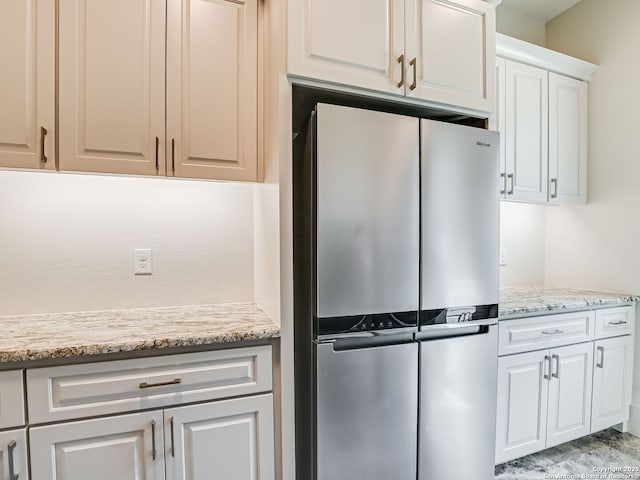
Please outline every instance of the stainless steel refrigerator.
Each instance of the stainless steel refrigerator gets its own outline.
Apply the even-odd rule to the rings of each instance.
[[[408,116],[318,103],[305,131],[294,141],[294,309],[296,393],[296,455],[298,480],[435,480],[455,478],[477,480],[493,478],[497,350],[496,333],[498,289],[498,137],[493,132]]]

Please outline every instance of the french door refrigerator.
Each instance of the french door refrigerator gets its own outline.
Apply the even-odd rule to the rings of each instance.
[[[434,480],[455,478],[479,480],[493,476],[497,347],[495,339],[498,287],[498,180],[497,137],[483,130],[424,120],[413,117],[318,103],[305,131],[294,141],[294,307],[296,407],[296,467],[298,480]],[[455,469],[467,461],[473,462],[460,476]]]

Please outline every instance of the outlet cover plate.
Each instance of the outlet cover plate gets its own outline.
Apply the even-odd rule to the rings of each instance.
[[[153,273],[152,262],[152,249],[134,249],[134,275],[150,275]]]

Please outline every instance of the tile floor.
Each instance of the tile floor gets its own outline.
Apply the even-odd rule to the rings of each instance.
[[[640,479],[640,438],[627,433],[620,433],[611,428],[604,431],[534,454],[497,466],[495,472],[495,480],[556,480],[561,479],[636,480]]]

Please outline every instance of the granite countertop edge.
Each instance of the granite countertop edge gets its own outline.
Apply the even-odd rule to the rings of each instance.
[[[509,287],[501,290],[499,310],[499,316],[500,320],[547,314],[629,305],[639,300],[638,296],[627,294],[621,294],[589,290],[547,287]]]
[[[280,334],[280,327],[260,307],[253,303],[228,304],[131,309],[0,316],[0,324],[3,334],[0,338],[0,363],[9,363],[39,360],[68,358],[117,353],[127,353],[158,350],[158,354],[162,355],[164,349],[221,344],[278,338]]]

